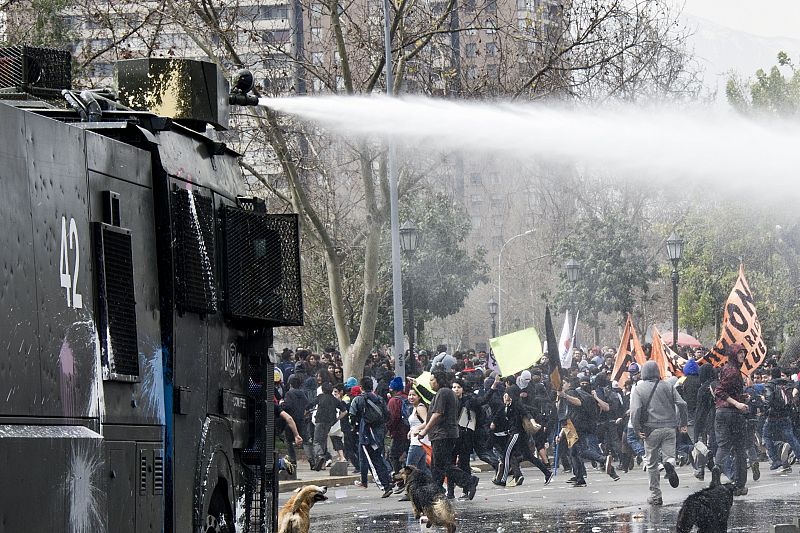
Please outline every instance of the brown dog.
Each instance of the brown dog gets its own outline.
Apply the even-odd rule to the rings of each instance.
[[[327,500],[326,493],[328,487],[321,487],[314,485],[308,485],[297,490],[295,495],[289,499],[279,512],[278,517],[278,533],[308,533],[310,526],[310,510],[315,503]]]
[[[412,466],[404,466],[393,476],[393,480],[401,487],[405,488],[411,502],[414,515],[418,520],[424,513],[427,519],[426,527],[437,526],[444,526],[448,533],[454,533],[456,529],[456,523],[455,514],[449,501],[434,482],[431,477]]]

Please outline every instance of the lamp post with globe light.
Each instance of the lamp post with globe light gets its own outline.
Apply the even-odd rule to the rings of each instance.
[[[406,255],[410,262],[417,248],[418,240],[418,231],[416,227],[410,220],[406,220],[399,229],[400,237],[400,242],[402,250]],[[408,306],[408,318],[409,322],[408,329],[410,357],[414,358],[415,338],[414,305],[412,280],[411,275],[407,276]]]
[[[674,231],[666,241],[668,255],[673,267],[671,275],[672,287],[672,295],[673,303],[672,310],[673,348],[677,353],[678,347],[678,292],[679,274],[677,268],[682,256],[684,241]]]

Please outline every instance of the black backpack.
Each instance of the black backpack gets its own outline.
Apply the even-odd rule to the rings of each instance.
[[[769,410],[770,414],[776,414],[785,415],[790,410],[792,398],[792,392],[786,384],[777,384],[769,384],[772,391],[769,403]]]
[[[362,416],[366,424],[374,426],[379,426],[384,424],[389,418],[389,414],[385,404],[379,397],[374,394],[363,394],[362,396],[364,399],[363,412]]]

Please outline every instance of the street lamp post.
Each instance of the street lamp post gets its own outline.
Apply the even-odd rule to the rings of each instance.
[[[488,311],[491,317],[491,334],[492,338],[495,338],[497,333],[497,324],[495,321],[495,317],[498,313],[499,306],[497,302],[492,298],[487,305]]]
[[[535,231],[531,229],[514,236],[505,241],[500,250],[498,257],[498,272],[497,295],[497,318],[498,327],[502,332],[502,300],[501,285],[502,263],[502,255],[505,248],[512,241],[520,237],[531,234]]]
[[[673,265],[673,269],[671,274],[673,307],[672,310],[673,348],[677,353],[678,347],[678,292],[679,274],[677,269],[682,255],[684,242],[674,231],[666,241],[668,256]]]
[[[418,230],[410,220],[406,220],[399,230],[401,247],[403,251],[407,256],[410,262],[417,248],[418,234]],[[415,336],[414,307],[412,280],[410,274],[407,278],[408,302],[408,321],[409,351],[410,357],[414,358]]]
[[[570,291],[571,307],[573,311],[573,319],[570,325],[572,331],[574,331],[577,318],[577,314],[575,296],[575,286],[580,278],[581,265],[574,258],[570,258],[565,265],[567,279],[570,284]]]

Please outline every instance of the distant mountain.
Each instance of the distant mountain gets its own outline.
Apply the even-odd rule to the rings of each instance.
[[[788,53],[796,63],[800,63],[800,39],[777,37],[764,37],[729,28],[700,17],[685,14],[683,18],[688,28],[694,32],[690,39],[690,46],[694,47],[696,57],[705,71],[705,83],[711,90],[718,89],[718,98],[724,99],[725,82],[730,71],[734,70],[744,77],[749,78],[754,77],[755,71],[760,68],[767,69],[776,63],[777,53],[782,50]]]

